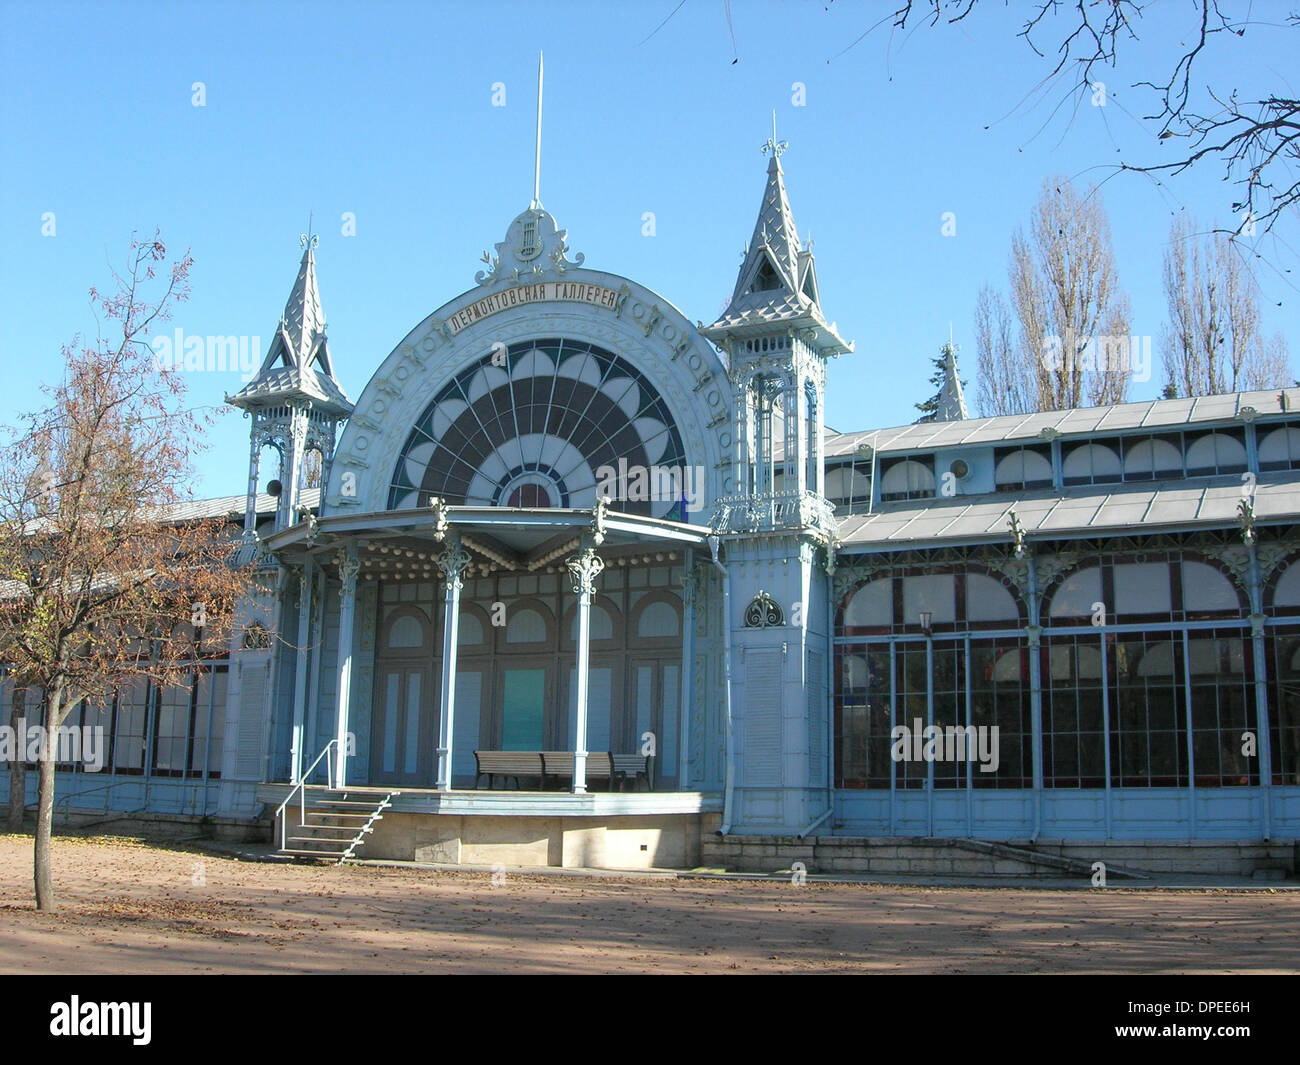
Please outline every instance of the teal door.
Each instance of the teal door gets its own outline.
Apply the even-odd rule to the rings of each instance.
[[[548,684],[547,668],[525,668],[521,669],[506,669],[503,674],[503,693],[501,750],[539,751],[543,749],[545,709]]]

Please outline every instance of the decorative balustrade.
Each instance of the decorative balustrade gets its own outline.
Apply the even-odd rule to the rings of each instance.
[[[718,532],[749,532],[794,529],[815,529],[829,536],[833,535],[836,528],[835,507],[824,498],[815,493],[794,491],[753,495],[743,494],[724,496],[716,501],[711,526]]]

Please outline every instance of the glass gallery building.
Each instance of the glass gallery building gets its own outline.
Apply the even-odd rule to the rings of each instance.
[[[797,236],[775,150],[749,248],[726,311],[711,325],[693,324],[663,297],[622,276],[588,268],[538,201],[517,217],[476,282],[401,337],[354,403],[336,382],[310,242],[262,369],[231,401],[250,417],[248,495],[204,502],[181,514],[224,514],[243,527],[242,559],[258,569],[263,594],[246,604],[236,645],[197,665],[191,685],[159,692],[142,685],[73,721],[105,729],[104,768],[69,763],[59,778],[59,813],[202,821],[214,831],[268,835],[289,851],[306,849],[297,808],[320,807],[323,825],[358,825],[359,855],[469,864],[776,868],[799,856],[810,868],[886,870],[889,859],[941,848],[1017,871],[1107,856],[1138,869],[1292,870],[1300,813],[1300,388],[986,419],[967,418],[952,352],[937,421],[869,432],[833,433],[822,422],[828,362],[853,350],[822,313],[813,255]],[[262,453],[275,453],[278,495],[259,494]],[[304,488],[308,452],[322,455],[323,487]]]

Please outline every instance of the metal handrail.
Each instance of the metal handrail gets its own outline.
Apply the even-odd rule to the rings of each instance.
[[[287,849],[287,823],[283,814],[297,792],[300,803],[300,825],[305,823],[305,792],[306,782],[319,764],[337,744],[337,738],[333,738],[327,744],[308,769],[302,774],[276,812],[281,827],[281,850]],[[327,784],[329,789],[333,791],[333,760],[327,760]]]
[[[134,777],[125,779],[119,779],[97,787],[69,792],[56,796],[53,801],[51,809],[51,816],[57,811],[60,802],[69,808],[65,812],[70,812],[70,804],[73,799],[78,799],[86,795],[102,792],[107,792],[116,787],[140,783],[142,778]],[[39,798],[35,803],[25,804],[24,809],[37,808],[39,804]],[[108,814],[108,799],[106,795],[103,813]],[[134,811],[122,811],[126,813],[139,812],[147,807],[147,801],[146,806]],[[146,793],[149,786],[146,780]]]

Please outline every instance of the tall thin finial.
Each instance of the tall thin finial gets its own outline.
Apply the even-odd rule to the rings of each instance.
[[[535,143],[535,159],[534,188],[531,207],[536,210],[541,207],[540,196],[540,173],[543,91],[543,53],[539,50],[536,132]]]
[[[761,148],[762,153],[766,155],[770,152],[778,159],[789,147],[788,141],[777,141],[776,113],[773,109],[772,116],[772,136]]]
[[[309,247],[314,250],[319,244],[319,237],[314,234],[313,227],[314,212],[309,212],[309,224],[307,232],[300,236],[300,246],[305,248]]]

